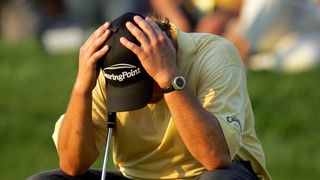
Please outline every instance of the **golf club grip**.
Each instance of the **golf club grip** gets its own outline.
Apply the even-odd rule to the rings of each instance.
[[[116,112],[108,112],[108,120],[107,127],[110,128],[114,128],[115,126],[116,116]]]

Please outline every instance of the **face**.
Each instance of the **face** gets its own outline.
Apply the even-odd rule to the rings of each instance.
[[[163,94],[161,89],[157,83],[155,81],[153,89],[152,97],[149,103],[152,104],[154,104],[158,102],[163,98]]]

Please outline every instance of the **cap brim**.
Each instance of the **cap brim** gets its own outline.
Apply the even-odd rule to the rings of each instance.
[[[117,87],[113,86],[110,84],[107,85],[107,108],[109,112],[119,112],[136,110],[146,106],[151,99],[152,96],[153,86],[154,81],[149,77],[146,78],[135,83],[127,86],[121,87]]]

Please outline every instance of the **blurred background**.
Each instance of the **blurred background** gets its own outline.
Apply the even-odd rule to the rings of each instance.
[[[256,129],[265,149],[267,166],[273,179],[320,179],[320,147],[318,137],[320,137],[320,89],[320,4],[319,0],[160,0],[94,0],[88,1],[66,0],[0,0],[0,166],[1,172],[0,179],[24,179],[37,172],[58,167],[58,157],[51,137],[55,122],[65,110],[77,71],[78,49],[95,29],[106,21],[111,21],[118,16],[129,11],[137,12],[145,15],[151,11],[166,17],[182,31],[191,32],[202,32],[220,35],[233,42],[238,49],[247,70],[248,87],[256,120]],[[102,157],[92,166],[101,167]]]

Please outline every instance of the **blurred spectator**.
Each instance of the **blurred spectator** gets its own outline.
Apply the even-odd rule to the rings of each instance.
[[[319,4],[314,3],[317,1],[305,0],[245,0],[243,6],[238,24],[233,28],[229,29],[224,36],[233,41],[241,51],[241,46],[248,46],[251,48],[242,48],[241,54],[251,55],[243,58],[247,60],[248,68],[255,70],[275,70],[287,72],[298,72],[312,68],[320,63],[320,13]]]
[[[320,9],[319,0],[239,0],[235,1],[221,0],[165,0],[159,1],[155,0],[151,0],[151,4],[159,14],[166,17],[178,27],[181,31],[187,31],[206,32],[221,35],[230,40],[236,45],[244,62],[250,69],[257,70],[278,70],[288,72],[297,72],[309,69],[319,64],[320,58]]]
[[[73,50],[77,50],[93,29],[107,21],[129,11],[136,12],[144,14],[150,11],[149,0],[119,0],[115,1],[107,0],[93,0],[89,1],[67,0],[9,0],[0,0],[0,11],[1,15],[0,20],[0,32],[2,37],[11,41],[18,41],[24,38],[37,35],[45,51],[51,54],[53,53],[68,52]]]
[[[82,29],[76,24],[76,21],[69,16],[65,6],[64,0],[32,0],[35,6],[39,21],[38,35],[45,51],[52,54],[54,53],[67,52],[78,49],[82,42],[84,38],[84,33]]]
[[[161,15],[168,18],[172,22],[181,30],[187,32],[195,31],[198,32],[204,32],[216,34],[222,34],[233,19],[237,17],[239,13],[242,2],[242,0],[236,0],[232,1],[226,0],[160,0],[151,0],[151,3],[156,12]]]
[[[49,52],[69,51],[70,49],[77,50],[79,47],[91,32],[94,29],[108,20],[113,19],[124,13],[130,11],[139,12],[148,11],[141,8],[148,8],[147,4],[148,0],[119,0],[115,1],[107,0],[93,0],[89,1],[67,0],[37,0],[42,2],[42,10],[47,18],[45,22],[49,22],[49,24],[45,24],[46,29],[43,34],[42,37],[45,47]]]
[[[20,39],[25,39],[30,37],[34,35],[37,29],[37,20],[36,15],[34,12],[34,7],[29,3],[25,0],[1,0],[0,3],[0,29],[1,37],[6,40],[9,41],[14,42],[22,40]]]
[[[113,19],[121,15],[126,12],[138,12],[142,14],[149,11],[148,0],[115,0],[117,1],[111,0],[93,0],[89,1],[69,0],[65,0],[66,7],[69,14],[72,18],[77,20],[77,22],[81,27],[85,29],[96,28],[97,25],[101,25],[105,21]]]

